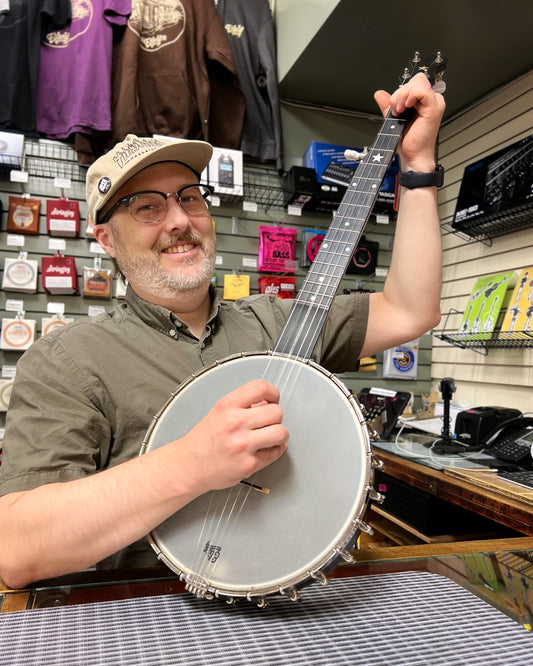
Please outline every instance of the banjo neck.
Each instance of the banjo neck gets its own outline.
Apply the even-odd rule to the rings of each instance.
[[[286,323],[275,346],[274,351],[303,359],[310,359],[317,340],[321,332],[334,297],[371,213],[387,171],[390,166],[405,126],[413,111],[409,109],[398,117],[393,116],[390,111],[386,115],[373,145],[359,165],[332,220],[331,225],[311,266],[294,302]],[[410,68],[405,68],[401,80],[403,85],[417,72],[424,71],[435,92],[444,92],[445,86],[442,77],[446,64],[439,51],[431,64],[422,67],[418,51],[410,64]]]
[[[305,359],[310,358],[327,316],[331,304],[368,220],[387,171],[392,161],[406,122],[402,117],[393,117],[389,111],[385,118],[374,144],[360,163],[333,218],[329,229],[298,293],[284,328],[281,333],[274,351]]]

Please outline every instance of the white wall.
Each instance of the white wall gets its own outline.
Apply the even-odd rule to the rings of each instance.
[[[445,187],[440,191],[440,212],[443,225],[444,263],[444,280],[442,296],[443,322],[450,308],[464,310],[471,290],[477,278],[496,272],[508,270],[518,271],[533,264],[533,211],[530,228],[492,239],[491,247],[478,241],[467,241],[450,232],[445,226],[451,224],[464,168],[479,158],[497,151],[532,133],[533,129],[533,70],[478,103],[467,112],[445,124],[441,130],[439,146],[439,159],[446,169]],[[454,377],[457,385],[456,400],[469,402],[470,406],[497,405],[533,412],[533,349],[489,349],[485,356],[468,349],[460,349],[440,340],[435,335],[433,344],[432,376],[435,389],[442,377]],[[461,316],[456,315],[449,318],[448,329],[451,333],[459,328]]]

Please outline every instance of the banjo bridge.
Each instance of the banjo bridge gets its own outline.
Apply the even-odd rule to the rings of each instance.
[[[270,494],[270,489],[244,480],[241,480],[239,483],[242,485],[249,487],[261,493],[266,494]]]

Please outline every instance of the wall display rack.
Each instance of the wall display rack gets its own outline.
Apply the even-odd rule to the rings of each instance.
[[[487,355],[489,349],[499,348],[502,349],[520,349],[533,348],[533,330],[517,330],[510,332],[504,332],[497,330],[489,333],[465,334],[458,331],[448,331],[448,322],[451,315],[463,315],[465,312],[450,308],[446,316],[443,329],[434,335],[439,339],[460,348],[469,349],[475,352],[483,355]]]
[[[76,162],[76,155],[74,150],[71,146],[55,141],[43,139],[25,139],[24,170],[28,171],[33,177],[55,179],[67,179],[75,183],[85,183],[87,168],[80,165]],[[244,173],[244,195],[239,195],[228,193],[216,193],[223,202],[231,205],[245,200],[254,202],[266,209],[284,207],[286,194],[282,186],[282,178],[274,168],[268,165],[261,165],[247,164]]]

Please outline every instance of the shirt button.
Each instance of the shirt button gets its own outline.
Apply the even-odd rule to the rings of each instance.
[[[176,337],[177,334],[175,330],[173,329],[172,328],[169,332],[169,335],[172,337]]]

